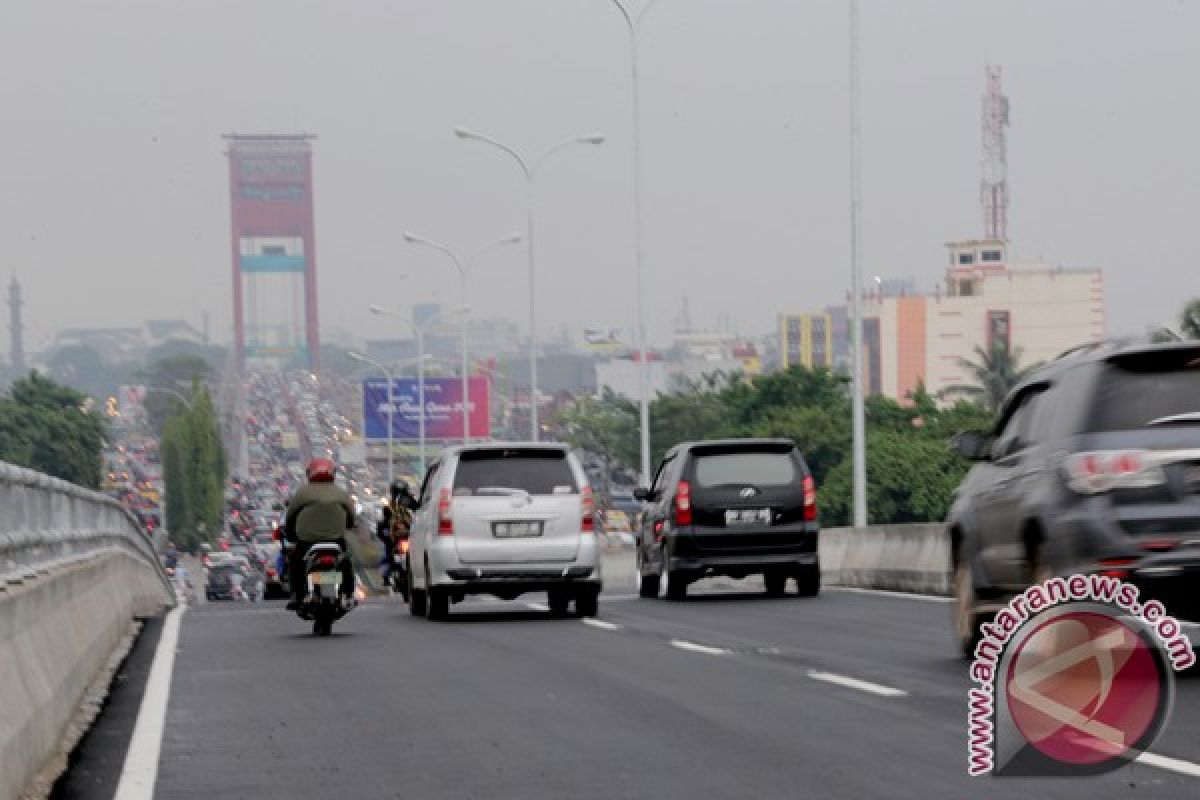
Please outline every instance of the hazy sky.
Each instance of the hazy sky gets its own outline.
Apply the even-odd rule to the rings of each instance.
[[[389,327],[364,311],[372,301],[454,300],[457,281],[440,255],[401,243],[405,227],[468,250],[524,225],[523,194],[515,165],[487,146],[455,139],[452,127],[468,125],[534,154],[569,136],[603,130],[608,144],[567,150],[547,165],[537,189],[540,328],[628,327],[633,316],[632,165],[627,38],[611,0],[113,0],[91,2],[0,1],[0,273],[17,272],[26,287],[29,347],[38,348],[60,326],[136,324],[146,318],[212,318],[214,336],[227,340],[231,317],[227,172],[220,134],[230,132],[314,132],[321,325],[382,337]],[[979,115],[985,63],[1001,63],[1013,110],[1010,133],[1011,237],[1017,258],[1105,269],[1110,332],[1129,332],[1170,317],[1200,286],[1189,245],[1200,205],[1199,1],[1156,0],[862,0],[864,272],[934,284],[943,272],[945,240],[979,235]],[[847,17],[845,0],[658,0],[642,27],[648,307],[652,341],[666,340],[686,293],[697,324],[726,313],[745,335],[769,331],[777,311],[815,308],[843,297],[848,283]],[[526,262],[522,247],[480,261],[469,299],[477,313],[526,319]]]

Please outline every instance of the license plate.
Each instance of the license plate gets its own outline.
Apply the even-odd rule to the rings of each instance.
[[[393,563],[398,565],[404,563],[405,559],[403,555],[396,552],[393,556]]]
[[[763,525],[769,525],[771,521],[771,513],[769,509],[731,509],[725,511],[725,521],[727,526],[748,525],[760,524]]]
[[[537,537],[542,535],[542,522],[532,521],[534,522],[493,522],[493,535],[497,538],[510,538]]]
[[[313,585],[326,586],[337,586],[340,581],[340,574],[335,572],[317,572],[315,573],[310,573],[309,578]]]

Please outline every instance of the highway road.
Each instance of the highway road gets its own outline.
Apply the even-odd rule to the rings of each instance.
[[[481,601],[455,606],[449,623],[413,619],[399,599],[373,598],[336,626],[333,638],[313,639],[304,624],[277,605],[204,604],[183,614],[154,796],[161,798],[733,798],[758,797],[889,798],[1104,798],[1113,797],[1194,798],[1200,795],[1200,777],[1140,763],[1115,774],[1081,781],[1001,780],[966,776],[966,675],[964,663],[953,656],[945,601],[845,590],[826,590],[817,599],[770,599],[743,585],[693,586],[695,596],[682,603],[639,600],[626,590],[606,593],[598,620],[556,619],[531,604]],[[1192,764],[1200,762],[1200,678],[1181,678],[1173,719],[1153,752]],[[59,797],[111,797],[98,781]]]

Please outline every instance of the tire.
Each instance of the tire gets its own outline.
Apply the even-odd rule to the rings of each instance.
[[[786,589],[787,575],[781,572],[771,570],[764,573],[763,579],[767,595],[771,597],[780,597],[784,596]]]
[[[635,577],[639,597],[645,599],[657,598],[659,594],[659,579],[657,574],[649,576],[643,574],[642,558],[639,552],[635,569]]]
[[[407,573],[408,595],[408,599],[410,614],[417,617],[422,617],[426,615],[427,599],[426,594],[424,590],[415,588],[413,584],[413,573],[410,567]]]
[[[594,617],[598,615],[598,604],[599,590],[592,588],[588,588],[579,591],[575,598],[575,608],[576,616],[581,618]]]
[[[330,636],[332,630],[333,620],[331,612],[327,610],[325,604],[321,604],[316,611],[313,622],[313,635],[320,637]]]
[[[979,626],[981,621],[977,608],[977,595],[974,588],[972,572],[969,562],[964,558],[956,564],[954,574],[954,593],[953,618],[955,635],[960,655],[967,660],[974,658],[974,650],[981,637]]]
[[[443,621],[449,616],[449,593],[445,590],[434,587],[430,587],[427,592],[426,605],[426,618],[431,621]]]
[[[548,591],[548,598],[547,603],[549,607],[551,615],[558,617],[566,616],[570,602],[570,596],[565,589],[552,589]]]
[[[687,583],[679,571],[669,570],[669,559],[664,549],[662,560],[662,565],[659,575],[659,582],[662,586],[665,597],[671,601],[680,601],[686,598]]]
[[[821,578],[819,566],[816,566],[807,568],[796,574],[795,578],[798,595],[802,597],[814,597],[818,595],[821,587]]]

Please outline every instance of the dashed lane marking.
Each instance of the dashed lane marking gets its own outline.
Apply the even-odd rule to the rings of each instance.
[[[699,644],[685,640],[679,639],[673,639],[669,642],[672,646],[682,650],[710,655],[729,655],[732,651],[726,648],[715,647]]]
[[[909,695],[906,691],[834,673],[815,670],[809,670],[807,674],[809,678],[830,683],[852,689],[886,697],[900,697]]]

